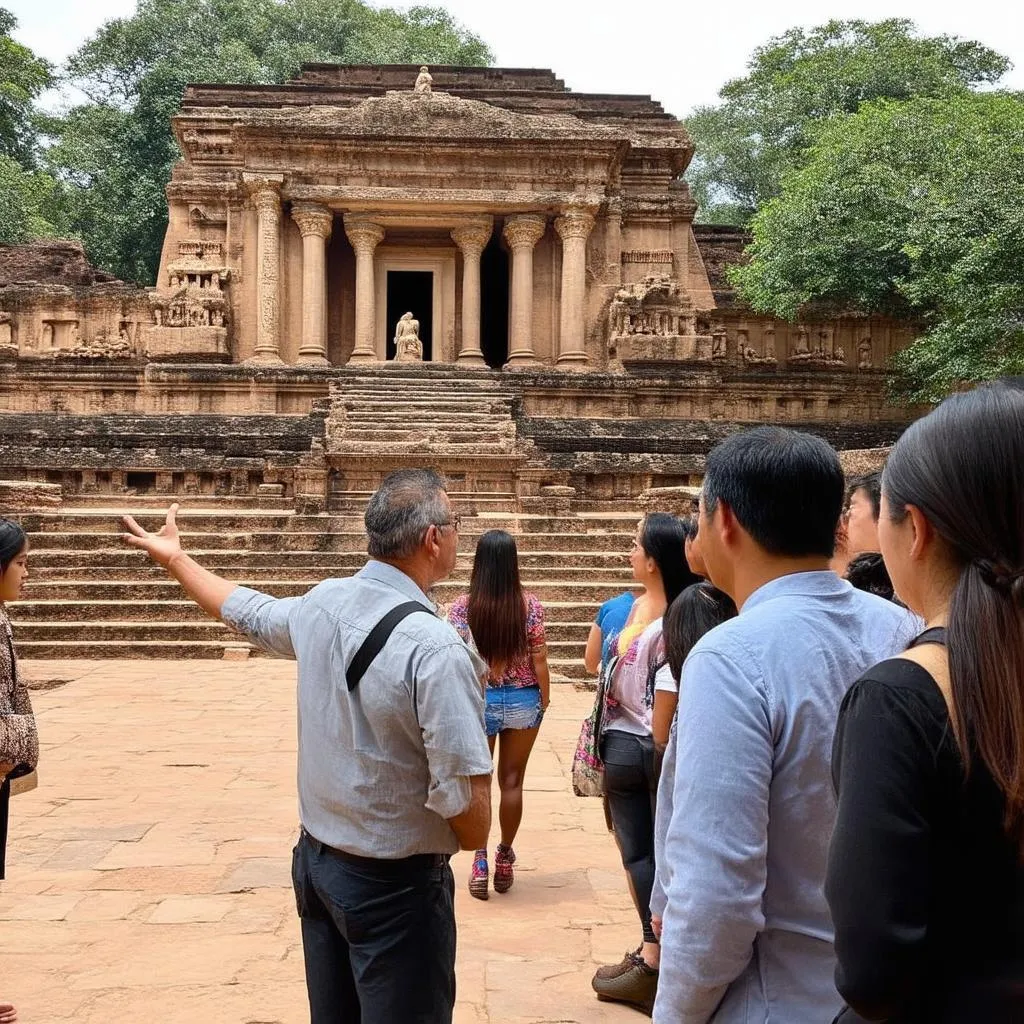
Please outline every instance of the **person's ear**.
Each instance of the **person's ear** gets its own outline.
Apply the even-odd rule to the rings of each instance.
[[[926,557],[936,535],[932,525],[917,506],[907,504],[906,511],[910,522],[911,532],[911,543],[909,554],[911,560],[918,561]]]
[[[737,542],[742,528],[729,504],[720,498],[716,506],[715,511],[711,519],[712,526],[717,530],[723,544],[728,547],[734,546]]]

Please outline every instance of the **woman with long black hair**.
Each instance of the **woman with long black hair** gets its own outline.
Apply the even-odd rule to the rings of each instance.
[[[486,692],[485,724],[492,754],[498,749],[497,777],[500,791],[499,821],[502,836],[495,855],[494,890],[505,894],[513,886],[515,856],[513,845],[522,819],[525,770],[550,698],[550,683],[542,606],[534,595],[522,589],[515,539],[504,530],[491,530],[481,536],[476,549],[469,592],[452,602],[447,618],[461,636],[488,663],[489,675]],[[468,887],[472,896],[486,900],[489,895],[488,849],[476,850]]]
[[[620,963],[599,968],[592,984],[600,999],[625,1002],[650,1012],[656,991],[660,951],[651,923],[650,901],[655,877],[654,833],[657,774],[652,719],[657,668],[664,662],[662,620],[667,608],[687,586],[700,581],[688,565],[685,554],[687,527],[682,519],[666,513],[651,513],[639,524],[630,557],[634,580],[644,586],[644,593],[635,602],[624,628],[609,644],[614,655],[604,667],[608,681],[608,696],[604,714],[600,752],[604,767],[604,785],[607,808],[642,929],[642,946],[627,954]]]
[[[874,666],[853,685],[842,706],[834,747],[833,773],[838,793],[838,814],[829,857],[826,891],[835,927],[837,988],[849,1005],[837,1019],[913,1024],[971,1024],[1024,1021],[1024,394],[1007,388],[989,387],[953,396],[908,429],[894,447],[883,474],[879,540],[897,596],[924,620],[925,628],[905,654]]]
[[[26,534],[20,525],[12,520],[0,519],[0,879],[4,879],[11,774],[25,772],[36,767],[39,751],[35,721],[27,688],[18,671],[10,623],[5,605],[21,597],[28,575],[28,544]]]

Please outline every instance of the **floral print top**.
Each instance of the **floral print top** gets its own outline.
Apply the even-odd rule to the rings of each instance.
[[[0,763],[27,764],[35,769],[39,756],[39,747],[35,720],[27,687],[18,672],[10,621],[2,604],[0,604]]]
[[[528,655],[507,665],[500,677],[489,676],[487,683],[488,687],[511,687],[515,688],[534,687],[539,685],[532,663],[532,653],[545,646],[544,611],[539,601],[532,593],[524,591],[524,598],[527,606],[526,625],[529,650]],[[463,640],[476,650],[468,623],[468,593],[457,598],[447,610],[447,619]]]
[[[603,719],[603,730],[612,729],[639,735],[650,735],[654,696],[653,675],[659,663],[664,660],[664,645],[661,617],[645,627],[636,630],[630,637],[625,628],[620,635],[624,643],[615,642],[620,657],[612,664]]]

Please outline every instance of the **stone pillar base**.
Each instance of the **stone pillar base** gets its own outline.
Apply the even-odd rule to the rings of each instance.
[[[300,354],[296,362],[300,365],[313,366],[327,366],[331,365],[329,361],[325,356],[318,354],[312,354],[308,355]]]
[[[461,352],[458,356],[456,363],[463,366],[482,367],[488,366],[481,351],[478,350],[474,352]]]

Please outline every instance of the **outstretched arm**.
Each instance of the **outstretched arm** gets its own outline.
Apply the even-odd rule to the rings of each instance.
[[[192,600],[211,616],[221,619],[224,602],[237,589],[237,585],[205,569],[187,555],[181,547],[179,534],[176,524],[176,515],[180,505],[173,503],[168,511],[164,526],[156,533],[147,532],[130,516],[123,516],[123,523],[130,532],[123,536],[128,545],[145,551],[153,561],[164,567],[173,578],[178,581]]]

